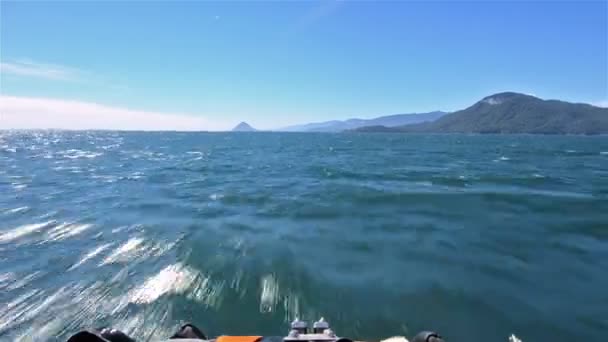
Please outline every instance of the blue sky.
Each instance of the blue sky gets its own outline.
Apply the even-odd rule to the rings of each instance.
[[[4,2],[0,3],[1,14],[0,27],[1,94],[5,103],[3,111],[28,111],[28,120],[36,121],[36,110],[45,109],[45,115],[86,121],[97,115],[128,116],[135,122],[161,115],[174,115],[176,120],[202,119],[195,123],[184,121],[184,125],[199,125],[213,129],[224,129],[244,120],[260,128],[276,128],[290,124],[354,117],[372,117],[387,114],[461,109],[494,92],[509,90],[571,101],[608,105],[608,2],[441,1],[435,2],[159,2],[144,1],[124,2]],[[86,113],[65,113],[80,110]]]

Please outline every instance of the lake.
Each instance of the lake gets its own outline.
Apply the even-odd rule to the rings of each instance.
[[[0,339],[62,340],[79,329],[106,326],[121,329],[142,340],[166,337],[183,321],[192,321],[208,333],[282,335],[295,315],[310,320],[324,316],[339,335],[361,339],[377,339],[402,334],[411,336],[423,329],[437,330],[449,341],[506,341],[511,333],[526,341],[599,341],[605,338],[608,322],[608,137],[547,136],[266,133],[162,133],[67,131],[0,132]]]

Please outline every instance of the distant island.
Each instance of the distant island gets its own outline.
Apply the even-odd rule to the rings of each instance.
[[[424,113],[398,114],[383,116],[371,119],[361,119],[335,120],[323,122],[311,123],[300,125],[289,126],[278,130],[279,131],[296,132],[341,132],[346,130],[350,130],[368,126],[382,126],[393,127],[402,125],[411,124],[433,121],[448,113],[440,111],[433,111],[435,112]]]
[[[397,114],[377,117],[372,119],[361,119],[335,120],[290,126],[277,130],[284,132],[375,132],[398,133],[447,133],[544,134],[566,134],[585,135],[608,134],[608,108],[604,108],[582,103],[573,103],[557,100],[545,100],[534,96],[513,92],[503,92],[485,97],[468,108],[453,112],[436,111],[425,113]],[[233,132],[252,132],[258,131],[244,121],[232,129]]]
[[[246,122],[242,122],[240,123],[231,130],[234,132],[253,132],[258,131],[255,129],[247,123]]]
[[[498,133],[503,134],[518,133],[541,134],[581,134],[585,135],[608,134],[608,109],[580,103],[572,103],[555,100],[544,100],[533,96],[511,92],[503,92],[486,97],[469,107],[440,117],[436,120],[420,123],[395,126],[379,125],[370,125],[347,130],[358,132],[391,132],[420,133]]]

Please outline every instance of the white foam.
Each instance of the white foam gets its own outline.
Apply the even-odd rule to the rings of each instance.
[[[216,201],[223,198],[224,196],[225,195],[221,194],[214,193],[209,196],[209,197],[211,200]]]
[[[12,183],[13,188],[18,191],[25,189],[27,186],[27,184]]]
[[[82,171],[80,167],[76,166],[59,166],[51,168],[56,171],[61,171],[65,170],[70,172],[71,173],[82,173]]]
[[[47,222],[31,224],[23,225],[7,231],[0,233],[0,243],[10,242],[28,235],[37,232],[46,227],[55,221],[47,221]]]
[[[145,173],[139,172],[135,172],[125,176],[121,176],[120,179],[123,180],[137,180],[143,178],[144,174]]]
[[[273,275],[270,274],[265,276],[261,280],[261,286],[262,290],[260,298],[260,312],[264,313],[268,312],[272,312],[278,300],[279,288],[278,284]]]
[[[409,342],[405,337],[401,336],[394,336],[389,338],[388,338],[381,341],[382,342]]]
[[[5,212],[10,213],[12,214],[21,212],[26,211],[30,208],[27,206],[22,206],[24,207],[13,208],[15,209],[10,209]]]
[[[102,152],[98,152],[86,151],[75,149],[71,149],[62,152],[63,157],[71,159],[87,158],[90,159],[103,155],[103,153]]]
[[[92,175],[91,178],[96,179],[100,179],[107,183],[112,183],[118,180],[118,178],[117,176],[109,175]]]
[[[513,334],[511,334],[509,338],[508,337],[509,342],[522,342],[522,340],[518,338],[518,337]]]
[[[113,228],[111,231],[112,234],[114,234],[128,229],[130,227],[128,226],[119,226],[121,227]]]
[[[118,144],[113,144],[102,146],[101,147],[102,149],[107,150],[117,148],[121,146],[121,144],[117,143]]]
[[[87,254],[83,255],[79,261],[73,265],[68,269],[69,271],[77,268],[98,255],[111,246],[111,243],[107,243],[99,246],[92,250],[87,253]]]
[[[608,151],[602,151],[598,153],[601,155],[608,155]]]
[[[15,153],[17,152],[16,148],[11,148],[7,146],[9,145],[6,145],[2,146],[2,149],[6,152]]]
[[[165,267],[157,274],[149,278],[140,286],[129,293],[129,301],[133,303],[144,304],[151,303],[166,294],[173,294],[182,293],[191,288],[197,276],[197,272],[179,263]]]
[[[144,248],[143,244],[144,240],[138,237],[136,238],[132,238],[122,245],[111,254],[104,259],[101,264],[102,265],[129,261],[135,258],[142,253]]]
[[[136,180],[141,179],[144,175],[144,173],[140,172],[135,172],[126,177],[126,178],[130,180]]]
[[[62,240],[80,234],[93,226],[90,224],[78,224],[64,223],[57,226],[49,231],[48,234],[49,240],[54,241]]]

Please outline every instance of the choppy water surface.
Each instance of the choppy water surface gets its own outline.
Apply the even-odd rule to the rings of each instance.
[[[284,334],[287,321],[298,315],[309,319],[324,315],[339,334],[360,338],[378,338],[430,329],[438,330],[451,341],[505,341],[512,332],[525,341],[601,341],[608,329],[608,137],[495,136],[367,134],[284,134],[274,133],[232,134],[76,132],[0,132],[0,339],[61,339],[83,327],[115,326],[142,339],[164,337],[182,321],[194,321],[211,335],[223,333]]]

